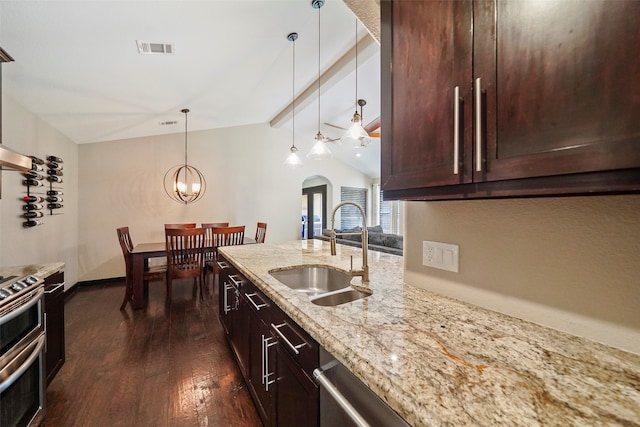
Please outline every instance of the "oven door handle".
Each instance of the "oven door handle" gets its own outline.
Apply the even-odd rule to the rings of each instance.
[[[4,392],[7,389],[22,375],[23,375],[33,362],[41,353],[45,344],[45,335],[43,334],[33,343],[36,343],[35,348],[24,362],[20,366],[16,371],[9,375],[7,379],[0,384],[0,393]],[[26,348],[17,356],[18,358],[24,353],[34,346],[33,344]]]
[[[40,301],[41,298],[44,293],[44,287],[40,286],[37,290],[31,293],[32,299],[27,303],[15,310],[10,312],[10,313],[0,319],[2,324],[6,323],[23,314],[24,313]],[[22,296],[27,296],[29,294]]]

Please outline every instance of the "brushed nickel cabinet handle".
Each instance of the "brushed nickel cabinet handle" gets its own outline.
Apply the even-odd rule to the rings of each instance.
[[[459,86],[455,86],[454,91],[454,118],[453,141],[454,147],[453,151],[454,161],[453,174],[458,176],[459,172],[459,137],[460,115],[460,111]]]
[[[476,166],[475,170],[478,172],[482,171],[482,103],[481,82],[481,78],[477,78],[475,81],[475,85],[474,89],[475,95],[475,116],[476,144]]]

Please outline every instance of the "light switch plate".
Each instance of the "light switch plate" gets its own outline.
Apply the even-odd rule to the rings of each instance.
[[[426,266],[454,272],[459,272],[459,245],[429,241],[423,241],[423,265]]]

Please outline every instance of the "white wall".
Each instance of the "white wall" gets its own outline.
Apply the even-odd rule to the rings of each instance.
[[[406,226],[411,232],[405,234],[405,281],[436,292],[640,354],[640,195],[608,196],[438,202],[412,202],[406,204]],[[460,272],[452,273],[422,266],[422,240],[459,244],[460,248]]]
[[[26,187],[22,184],[23,176],[19,171],[2,171],[2,198],[0,202],[0,266],[7,266],[35,264],[61,261],[65,263],[65,279],[67,288],[76,283],[78,275],[78,252],[77,248],[78,232],[78,153],[77,146],[65,136],[38,118],[11,98],[3,94],[2,118],[3,122],[3,142],[5,146],[26,155],[33,155],[43,158],[50,154],[63,158],[64,162],[63,190],[64,208],[60,210],[61,215],[44,215],[44,225],[28,228],[22,226],[23,219],[20,215],[23,211],[24,202],[19,199],[26,194]]]
[[[306,161],[304,168],[292,170],[283,166],[291,141],[290,131],[271,128],[265,124],[188,133],[189,163],[201,169],[207,181],[207,190],[202,199],[194,204],[182,205],[169,199],[163,188],[163,176],[170,167],[183,161],[184,133],[80,145],[79,150],[80,195],[82,202],[79,213],[79,280],[91,280],[122,276],[124,272],[121,250],[117,242],[115,228],[129,225],[134,242],[163,241],[163,224],[173,222],[205,222],[228,221],[234,225],[246,225],[246,235],[253,237],[257,221],[268,222],[266,242],[278,242],[297,239],[300,234],[300,206],[302,183],[307,176],[321,175],[340,185],[368,185],[368,178],[336,160]],[[295,141],[303,154],[309,143]]]

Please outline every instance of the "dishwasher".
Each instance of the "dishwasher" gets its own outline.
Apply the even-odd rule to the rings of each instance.
[[[331,354],[321,347],[320,352],[320,368],[313,370],[314,377],[320,388],[320,427],[351,426],[363,427],[368,426],[375,427],[382,426],[386,427],[409,426],[402,418],[343,365],[334,358]]]

